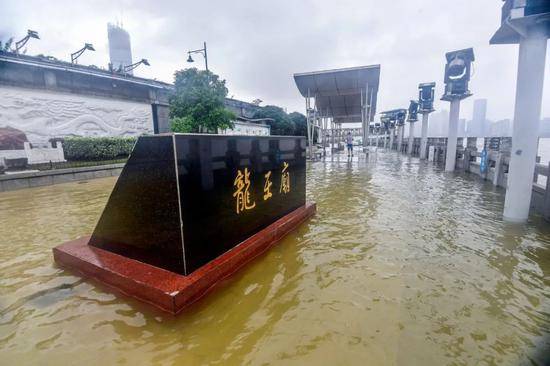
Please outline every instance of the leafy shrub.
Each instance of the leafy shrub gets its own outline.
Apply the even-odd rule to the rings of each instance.
[[[65,158],[70,161],[82,161],[105,160],[121,158],[125,158],[129,156],[136,141],[136,138],[132,137],[70,137],[64,139],[63,146]]]

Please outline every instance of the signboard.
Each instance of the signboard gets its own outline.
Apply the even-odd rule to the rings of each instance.
[[[487,170],[487,160],[488,154],[487,149],[484,148],[481,153],[480,158],[480,173],[484,174]]]
[[[114,188],[110,198],[90,240],[89,244],[175,272],[186,275],[220,255],[280,218],[305,204],[305,137],[275,136],[237,136],[176,134],[140,137]]]

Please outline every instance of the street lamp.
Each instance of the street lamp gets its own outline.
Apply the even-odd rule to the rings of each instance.
[[[204,47],[201,49],[194,50],[188,51],[188,57],[187,62],[189,63],[193,63],[194,61],[191,55],[191,54],[195,53],[199,53],[202,54],[205,60],[205,67],[208,72],[208,66],[207,51],[206,42],[204,42]]]
[[[470,77],[471,63],[475,60],[474,53],[472,48],[448,52],[445,54],[447,62],[445,68],[444,80],[445,84],[445,91],[441,100],[450,101],[449,124],[447,142],[447,149],[445,165],[445,171],[450,172],[455,170],[458,132],[458,125],[460,106],[460,101],[472,95],[468,88]]]
[[[434,96],[435,82],[428,83],[423,83],[419,84],[419,98],[418,100],[420,105],[419,109],[422,114],[427,113],[434,111],[433,106],[434,100]]]
[[[95,51],[95,50],[92,44],[88,43],[85,43],[84,47],[81,49],[71,54],[71,63],[77,63],[77,59],[85,52],[85,50]]]
[[[39,32],[34,31],[29,29],[28,31],[27,29],[27,34],[24,38],[19,41],[16,42],[15,47],[16,45],[15,51],[18,55],[20,49],[27,43],[30,38],[39,39],[40,39],[38,33]]]
[[[141,64],[148,66],[150,66],[150,64],[147,59],[143,59],[138,62],[134,63],[130,65],[124,66],[124,73],[127,73],[133,70],[139,66]]]
[[[463,99],[471,95],[468,89],[468,83],[470,79],[470,75],[471,63],[475,60],[472,47],[464,50],[453,51],[446,53],[447,63],[445,67],[445,73],[444,77],[445,85],[445,93],[442,100],[450,101],[454,99]]]
[[[434,101],[435,91],[436,82],[432,82],[428,83],[420,83],[418,89],[419,87],[419,111],[422,115],[421,134],[420,154],[420,159],[427,160],[427,146],[428,124],[429,114],[434,111],[433,105]]]
[[[525,0],[521,1],[505,0],[501,12],[501,25],[491,39],[490,44],[519,44],[518,55],[518,67],[515,97],[514,119],[512,138],[512,152],[510,156],[509,169],[503,215],[506,221],[524,222],[528,219],[533,188],[533,178],[538,146],[540,117],[543,94],[544,74],[548,64],[546,60],[547,42],[550,35],[550,3],[546,0]],[[550,212],[547,211],[545,217],[550,220]]]
[[[419,105],[418,101],[412,100],[411,99],[408,111],[408,117],[407,121],[410,122],[415,122],[418,120],[417,115],[419,107]]]

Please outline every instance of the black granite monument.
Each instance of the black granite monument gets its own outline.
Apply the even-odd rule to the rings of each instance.
[[[243,136],[169,134],[140,137],[116,184],[90,240],[88,244],[181,274],[187,275],[280,218],[305,204],[305,138],[284,136]]]

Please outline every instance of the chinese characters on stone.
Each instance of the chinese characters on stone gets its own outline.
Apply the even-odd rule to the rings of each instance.
[[[250,186],[250,173],[246,167],[244,170],[244,174],[238,169],[237,175],[234,181],[234,186],[236,189],[232,196],[236,198],[236,212],[239,213],[245,210],[251,209],[255,207],[255,202],[251,202],[250,194],[249,190]]]
[[[287,194],[286,193],[290,192],[290,175],[288,171],[289,164],[285,162],[283,162],[283,166],[281,178],[280,192]]]
[[[244,211],[253,209],[256,205],[256,203],[251,196],[250,189],[251,182],[250,177],[251,172],[246,168],[244,168],[244,172],[239,169],[233,184],[235,189],[233,196],[235,199],[236,209],[236,213],[239,214]],[[283,162],[283,166],[281,172],[281,179],[279,193],[286,194],[290,192],[290,172],[288,171],[289,165],[287,162]],[[272,171],[268,171],[264,176],[263,200],[266,201],[270,199],[273,195],[271,190],[273,183],[271,180]]]

